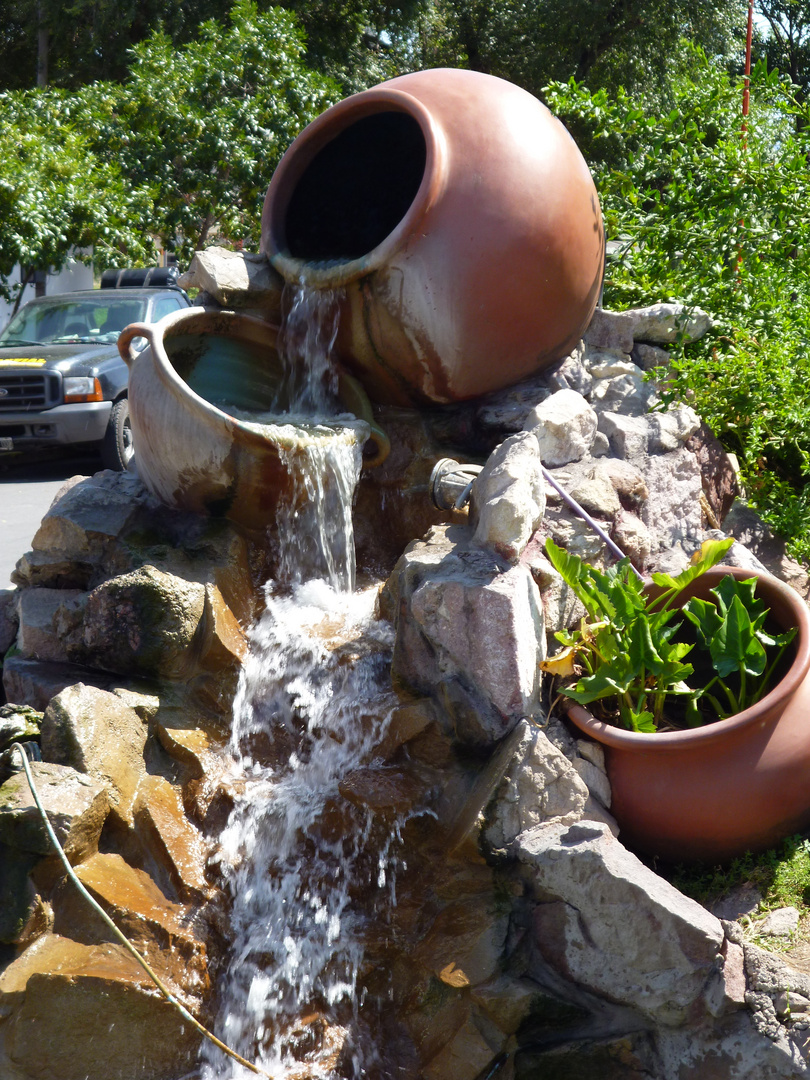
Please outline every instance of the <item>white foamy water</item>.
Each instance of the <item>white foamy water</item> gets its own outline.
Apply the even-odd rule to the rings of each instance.
[[[390,626],[372,621],[375,592],[338,593],[324,581],[301,582],[286,597],[269,593],[267,610],[255,629],[236,705],[232,750],[244,785],[220,842],[221,867],[232,902],[230,921],[234,944],[223,992],[225,1002],[218,1033],[225,1042],[280,1077],[297,1064],[286,1036],[293,1021],[308,1012],[321,1012],[330,1023],[349,1027],[356,1016],[356,989],[363,952],[363,923],[352,892],[361,886],[367,903],[369,890],[379,892],[378,907],[390,904],[390,836],[372,838],[372,815],[349,804],[339,792],[340,781],[371,755],[394,701],[390,689]],[[321,635],[349,637],[362,631],[366,640],[375,638],[378,648],[348,664],[342,650],[330,651]],[[210,1077],[250,1075],[220,1059]]]
[[[286,285],[284,292],[284,316],[278,340],[278,349],[286,361],[286,377],[279,399],[288,402],[290,410],[323,416],[337,413],[338,374],[332,358],[339,322],[339,293],[331,290],[312,291],[301,285]]]
[[[383,922],[394,898],[397,826],[382,826],[367,809],[353,805],[340,792],[341,781],[372,758],[396,701],[390,687],[391,626],[373,619],[376,588],[354,593],[354,548],[350,505],[360,469],[363,438],[355,428],[312,439],[289,452],[295,483],[278,514],[279,553],[277,577],[266,586],[266,610],[251,633],[250,648],[235,702],[232,740],[234,809],[220,838],[217,859],[230,904],[231,953],[218,989],[221,1004],[215,1031],[224,1042],[280,1080],[303,1076],[302,1062],[322,1061],[310,1073],[324,1078],[334,1073],[323,1043],[343,1048],[340,1076],[370,1077],[374,1054],[358,1035],[358,988],[369,912]],[[254,1075],[207,1044],[204,1050],[204,1080],[239,1080]]]
[[[352,515],[352,500],[361,469],[364,434],[351,427],[333,433],[331,437],[300,443],[291,450],[279,449],[279,455],[292,479],[291,490],[277,508],[278,563],[277,576],[281,582],[294,583],[315,578],[325,579],[334,589],[353,590],[355,581],[355,554]]]

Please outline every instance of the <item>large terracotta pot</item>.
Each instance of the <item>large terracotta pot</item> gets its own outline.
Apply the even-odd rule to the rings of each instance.
[[[771,609],[775,621],[783,631],[797,626],[793,659],[783,678],[758,704],[730,718],[697,729],[651,734],[635,733],[598,721],[582,706],[569,707],[569,717],[579,729],[603,745],[613,796],[612,810],[621,828],[620,838],[629,846],[667,860],[725,861],[748,850],[763,849],[810,824],[810,618],[804,601],[787,585],[769,575],[759,575],[756,592]],[[708,572],[684,593],[683,602],[694,594],[710,600],[709,590],[726,573],[745,580],[755,576],[750,570],[719,566]]]
[[[262,249],[287,281],[345,290],[338,342],[340,353],[377,401],[396,405],[460,400],[510,385],[570,353],[591,318],[600,292],[604,263],[604,233],[597,193],[584,159],[562,124],[533,96],[504,80],[472,71],[437,69],[405,75],[348,98],[325,112],[297,137],[276,169],[267,193],[262,222]]]
[[[149,490],[168,505],[203,513],[226,516],[249,528],[263,529],[272,523],[280,495],[291,491],[291,473],[306,441],[332,438],[323,426],[291,426],[283,412],[258,424],[256,415],[272,407],[284,372],[276,347],[277,329],[258,319],[232,313],[188,309],[171,314],[155,324],[130,324],[119,337],[119,351],[129,367],[129,407],[138,472]],[[373,421],[368,397],[353,377],[342,374],[339,390],[342,405],[363,423],[354,422],[359,439],[371,435],[364,464],[380,464],[390,448],[384,434]],[[147,338],[147,347],[137,353],[132,342],[139,337]]]

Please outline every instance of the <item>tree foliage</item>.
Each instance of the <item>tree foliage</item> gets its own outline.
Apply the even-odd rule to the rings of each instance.
[[[805,0],[757,0],[757,10],[768,26],[768,34],[760,38],[759,51],[767,60],[769,67],[779,70],[788,77],[797,89],[802,100],[807,101],[810,90],[810,4]]]
[[[384,0],[282,0],[282,6],[295,14],[306,36],[307,46],[305,57],[307,65],[335,79],[346,93],[355,92],[401,73],[407,43],[411,41],[417,21],[427,7],[427,0],[402,0],[392,3]]]
[[[738,50],[745,24],[743,0],[728,3],[700,0],[494,0],[433,0],[413,40],[414,62],[417,66],[466,66],[511,80],[539,97],[548,81],[573,79],[586,82],[593,90],[603,87],[615,92],[619,87],[660,96],[680,62],[680,41],[684,38],[702,42],[713,57],[732,56]]]
[[[13,301],[21,286],[11,278],[15,266],[60,269],[75,248],[94,247],[94,260],[101,266],[120,260],[124,254],[137,261],[150,260],[154,248],[146,225],[150,203],[148,192],[130,183],[113,160],[102,160],[94,151],[89,132],[73,122],[67,96],[57,91],[0,94],[0,296]],[[86,116],[85,127],[93,128],[93,117]]]
[[[751,75],[751,113],[744,135],[740,126],[741,85],[696,52],[692,72],[677,84],[673,109],[657,115],[643,111],[626,95],[592,94],[574,82],[548,87],[550,105],[578,131],[597,178],[613,255],[607,274],[605,304],[616,309],[665,300],[682,300],[705,308],[716,318],[713,333],[674,357],[667,400],[688,400],[742,464],[749,492],[777,530],[793,539],[796,553],[810,555],[810,284],[810,179],[807,168],[810,139],[795,117],[805,115],[790,86],[760,63]]]
[[[229,27],[212,20],[203,23],[195,40],[178,48],[164,31],[154,31],[136,48],[127,83],[98,82],[71,94],[57,89],[9,92],[0,96],[0,293],[9,296],[20,288],[9,279],[16,262],[25,267],[60,269],[74,248],[93,246],[95,264],[151,262],[156,244],[175,248],[184,260],[213,236],[257,247],[264,192],[280,156],[298,131],[341,94],[333,83],[303,65],[304,41],[292,15],[276,7],[260,15],[251,0],[238,0]]]
[[[47,46],[48,84],[73,89],[98,81],[126,81],[133,49],[160,29],[176,48],[193,41],[202,23],[214,18],[227,22],[237,8],[233,0],[224,3],[207,0],[73,0],[0,0],[0,89],[24,89],[36,86],[40,30],[44,31]],[[305,65],[337,79],[347,93],[396,74],[395,52],[389,43],[409,33],[426,0],[337,0],[285,0],[272,4],[264,0],[258,6],[264,16],[277,6],[294,14],[306,37]]]
[[[159,26],[179,45],[190,40],[201,21],[221,14],[222,5],[209,0],[69,0],[0,0],[0,89],[31,88],[36,85],[39,31],[44,31],[48,57],[48,83],[55,86],[74,88],[98,80],[125,80],[130,60],[129,50]]]
[[[100,120],[94,148],[107,162],[118,162],[133,186],[152,190],[152,227],[185,258],[206,243],[215,225],[220,238],[257,245],[262,204],[270,177],[282,153],[302,128],[341,95],[336,84],[304,67],[304,39],[292,15],[276,7],[260,14],[252,0],[237,0],[228,27],[212,19],[202,24],[194,41],[176,48],[166,33],[157,30],[136,47],[128,81],[122,86],[98,84],[83,90],[76,100]]]

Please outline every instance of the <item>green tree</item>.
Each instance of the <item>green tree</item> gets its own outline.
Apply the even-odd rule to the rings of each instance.
[[[51,90],[0,94],[0,296],[13,301],[22,290],[13,268],[19,263],[25,270],[61,268],[74,249],[93,246],[95,260],[101,267],[121,260],[150,261],[153,256],[152,240],[145,226],[150,204],[148,191],[128,183],[115,161],[101,159],[93,149],[91,137],[74,123],[66,94]],[[93,117],[85,117],[88,128],[93,126]]]
[[[129,50],[159,25],[178,44],[190,40],[201,21],[219,14],[223,6],[211,0],[67,0],[0,0],[0,89],[30,88],[37,85],[38,59],[46,64],[48,85],[73,88],[98,80],[124,80],[130,60]]]
[[[802,100],[807,101],[810,93],[810,4],[805,0],[757,0],[757,10],[767,24],[769,32],[760,40],[758,50],[767,60],[770,67],[775,68],[787,75],[796,87]]]
[[[295,13],[306,35],[307,47],[305,58],[308,65],[334,78],[346,93],[354,92],[401,73],[401,57],[413,37],[418,19],[427,8],[427,0],[400,0],[399,4],[382,0],[281,0],[281,6]]]
[[[574,78],[596,89],[601,87],[659,93],[667,86],[680,63],[679,41],[684,38],[701,42],[713,56],[728,57],[738,53],[745,25],[743,0],[728,3],[699,0],[491,0],[435,0],[421,21],[419,32],[413,39],[413,66],[429,66],[439,63],[467,66],[511,80],[538,96],[549,81]]]
[[[0,0],[0,89],[24,89],[37,85],[38,61],[45,61],[48,84],[74,89],[96,81],[125,81],[131,60],[130,51],[156,30],[162,30],[176,47],[192,41],[201,23],[214,17],[226,22],[233,7],[232,0],[223,3],[212,0],[73,0]],[[336,78],[347,93],[397,73],[395,52],[390,43],[410,33],[415,18],[426,0],[402,0],[398,3],[376,0],[284,0],[278,4],[262,0],[258,7],[263,13],[277,5],[295,14],[307,38],[305,65]]]
[[[693,54],[693,70],[675,85],[673,109],[657,114],[644,111],[626,95],[592,94],[576,83],[551,85],[546,91],[551,107],[577,130],[597,180],[613,255],[607,270],[605,305],[618,309],[664,300],[682,300],[710,311],[716,320],[712,334],[673,357],[668,399],[688,400],[741,462],[750,495],[778,531],[792,539],[796,555],[810,557],[810,216],[810,179],[807,168],[810,138],[795,118],[807,115],[792,95],[792,87],[760,63],[751,75],[751,112],[744,137],[741,128],[741,85],[698,52]]]
[[[341,95],[335,84],[304,66],[304,38],[292,15],[276,7],[260,14],[253,0],[237,0],[227,27],[212,19],[202,24],[194,41],[177,48],[165,32],[157,30],[135,48],[128,81],[120,87],[109,83],[87,87],[75,97],[75,119],[92,114],[98,126],[93,147],[109,164],[117,163],[135,190],[152,190],[152,228],[185,259],[216,236],[257,247],[261,212],[266,187],[282,153],[302,128]]]
[[[275,7],[260,14],[252,0],[237,0],[229,26],[210,20],[202,24],[194,41],[175,47],[167,33],[155,30],[136,49],[126,83],[98,82],[72,93],[54,88],[0,93],[0,294],[11,298],[20,287],[10,279],[16,263],[31,269],[60,268],[76,247],[93,247],[96,265],[152,262],[156,243],[175,248],[182,260],[215,237],[257,248],[264,193],[278,159],[298,132],[341,94],[336,84],[304,67],[304,39],[292,14]]]

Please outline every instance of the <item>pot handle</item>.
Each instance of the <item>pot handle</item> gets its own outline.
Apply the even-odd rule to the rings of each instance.
[[[117,344],[119,352],[123,360],[131,367],[139,353],[132,348],[132,341],[137,337],[146,337],[150,345],[154,345],[153,330],[153,325],[142,323],[132,323],[125,328],[119,336]]]
[[[357,417],[365,421],[371,429],[370,436],[363,453],[363,468],[373,468],[382,464],[388,457],[391,447],[390,441],[386,433],[375,421],[371,404],[364,388],[356,378],[341,370],[339,374],[338,394],[342,404]]]

